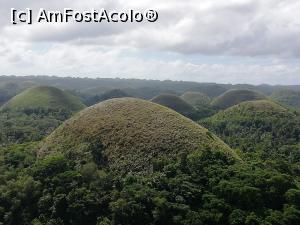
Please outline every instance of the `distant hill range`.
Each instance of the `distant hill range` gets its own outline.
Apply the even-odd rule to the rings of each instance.
[[[225,109],[237,104],[247,101],[260,100],[267,98],[262,94],[255,91],[249,90],[244,90],[235,89],[227,91],[218,97],[213,100],[212,105],[214,107],[217,109]]]
[[[285,89],[296,91],[300,91],[300,85],[282,86],[283,85],[273,86],[264,84],[259,86],[244,84],[238,84],[234,85],[230,84],[203,83],[167,80],[163,81],[153,80],[125,79],[97,78],[98,79],[46,76],[0,76],[0,105],[16,94],[29,87],[34,85],[51,86],[57,87],[64,90],[69,90],[73,91],[73,94],[83,97],[85,99],[92,97],[95,95],[100,95],[110,90],[117,89],[124,91],[131,96],[146,99],[150,99],[162,93],[171,93],[173,92],[180,95],[187,91],[200,92],[206,94],[209,98],[214,98],[231,89],[246,89],[260,92],[267,96],[271,95],[274,91]],[[7,85],[13,85],[13,88],[7,88]]]
[[[277,102],[286,106],[297,108],[300,108],[300,91],[296,91],[287,89],[282,89],[284,90],[278,90],[273,92],[271,96],[271,100],[272,99]]]

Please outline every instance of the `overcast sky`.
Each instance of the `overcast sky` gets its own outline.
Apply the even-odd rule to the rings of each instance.
[[[0,75],[49,75],[87,77],[109,77],[184,80],[204,82],[270,84],[300,84],[300,0],[294,0],[152,0],[121,0],[117,1],[105,0],[54,0],[50,1],[30,0],[0,0]],[[91,9],[126,10],[133,9],[143,11],[150,8],[158,11],[159,17],[158,21],[154,23],[107,23],[81,24],[77,23],[18,25],[11,25],[10,20],[10,11],[12,7],[18,9],[31,8],[35,12],[42,7],[48,10],[61,10],[66,7],[81,11]]]

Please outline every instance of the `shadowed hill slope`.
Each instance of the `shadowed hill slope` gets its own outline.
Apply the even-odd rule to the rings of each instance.
[[[212,106],[218,109],[225,109],[242,102],[247,101],[260,100],[265,99],[265,96],[257,92],[249,90],[229,90],[215,99],[212,103]]]
[[[300,108],[300,91],[286,90],[280,90],[273,92],[270,98],[279,103],[287,106],[296,108]]]
[[[86,100],[86,104],[89,106],[96,104],[103,101],[115,98],[130,97],[131,97],[128,93],[120,89],[112,89],[107,91],[106,91],[100,95],[94,95],[90,97]]]
[[[125,172],[132,171],[137,172],[146,171],[150,171],[151,159],[162,157],[174,158],[183,153],[187,153],[196,150],[204,150],[209,149],[213,151],[220,151],[224,152],[231,157],[235,157],[234,152],[217,137],[204,128],[190,120],[171,110],[154,103],[138,99],[129,98],[107,100],[82,111],[64,123],[49,136],[44,141],[39,151],[39,156],[42,157],[57,152],[61,152],[72,158],[79,164],[83,164],[89,161],[93,160],[100,165],[108,165],[111,169],[118,170]]]
[[[196,112],[195,108],[191,105],[179,97],[175,95],[171,94],[162,94],[153,98],[151,101],[152,102],[156,103],[174,110],[175,111],[187,117],[192,118],[195,116]]]
[[[186,92],[182,95],[181,96],[182,99],[191,105],[195,108],[197,112],[197,116],[195,116],[195,120],[199,120],[199,119],[208,117],[216,113],[216,109],[214,109],[210,103],[211,103],[211,100],[207,95],[200,92],[195,92],[189,91],[187,92]]]
[[[0,82],[0,106],[4,104],[10,99],[14,96],[22,91],[21,87],[18,85],[14,83],[7,83],[1,84]]]
[[[204,105],[209,105],[211,100],[207,95],[199,92],[193,92],[189,91],[187,92],[186,92],[182,95],[181,96],[182,99],[191,105],[195,107],[200,106],[200,107]]]

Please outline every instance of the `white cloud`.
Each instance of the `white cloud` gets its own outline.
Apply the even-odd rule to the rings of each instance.
[[[300,10],[300,2],[296,0],[213,0],[188,0],[184,1],[176,0],[147,0],[143,1],[135,0],[120,0],[116,1],[100,0],[83,1],[75,0],[34,1],[0,0],[2,6],[0,10],[0,61],[1,65],[0,74],[45,74],[97,76],[150,78],[224,82],[279,83],[300,83],[299,63],[300,49],[300,18],[298,14]],[[70,7],[79,10],[107,8],[116,10],[129,9],[143,10],[149,8],[157,9],[160,18],[156,23],[128,24],[47,24],[21,25],[13,26],[9,23],[11,7],[22,9],[28,7],[36,10],[42,7],[51,10],[55,10]],[[240,63],[204,62],[193,62],[193,58],[199,55],[233,57]],[[173,54],[173,60],[164,58],[165,53]],[[146,58],[147,54],[155,52],[156,57]],[[249,57],[253,59],[252,63],[244,63]],[[265,60],[272,63],[266,64],[260,62]]]
[[[251,83],[258,84],[267,82],[271,84],[293,84],[299,82],[300,66],[296,65],[288,65],[280,61],[266,65],[244,64],[225,64],[191,63],[185,60],[166,60],[153,58],[149,59],[135,56],[139,50],[132,50],[129,48],[100,48],[92,45],[86,46],[76,46],[65,44],[55,44],[44,52],[34,51],[30,50],[30,46],[14,45],[19,48],[18,54],[7,49],[6,57],[1,57],[0,65],[11,65],[9,66],[3,66],[2,70],[4,74],[23,74],[27,75],[32,74],[39,75],[43,74],[66,76],[113,77],[122,77],[133,78],[186,80],[190,80],[202,82],[208,82],[217,81],[223,83]]]

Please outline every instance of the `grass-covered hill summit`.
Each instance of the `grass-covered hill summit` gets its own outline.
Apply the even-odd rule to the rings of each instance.
[[[82,109],[86,106],[76,97],[66,92],[54,87],[46,86],[38,86],[26,90],[19,94],[14,97],[3,106],[3,109],[8,110],[13,110],[15,111],[27,109],[35,109],[39,108],[50,109],[62,109],[74,112]]]
[[[182,99],[191,105],[195,107],[200,107],[204,105],[209,105],[211,100],[207,95],[200,92],[195,92],[190,91],[186,92],[182,95],[181,96]]]
[[[151,160],[162,157],[175,158],[182,153],[186,154],[195,150],[204,150],[221,151],[230,156],[235,156],[232,150],[217,137],[204,128],[172,110],[151,102],[143,100],[131,98],[121,98],[117,99],[108,100],[88,108],[82,111],[67,121],[46,138],[39,151],[39,156],[42,157],[57,152],[63,153],[69,157],[73,158],[77,163],[83,164],[93,160],[99,165],[105,165],[114,170],[127,171],[147,171],[151,170]]]
[[[300,91],[297,91],[285,89],[286,90],[279,90],[272,93],[271,98],[272,99],[280,103],[281,104],[292,107],[296,108],[300,108]]]
[[[296,147],[300,140],[300,124],[299,117],[295,114],[287,109],[273,102],[265,100],[264,100],[246,102],[233,106],[203,121],[201,124],[213,131],[223,139],[229,145],[234,148],[239,148],[245,151],[262,151],[268,156],[272,155],[272,151],[277,154],[280,152],[287,157],[292,157],[294,152],[300,160],[298,147]]]
[[[156,103],[174,110],[175,111],[187,117],[192,118],[195,116],[196,112],[195,108],[191,105],[179,97],[175,95],[171,94],[162,94],[153,98],[151,101],[152,102]]]
[[[265,99],[265,96],[264,95],[254,91],[248,90],[242,90],[234,89],[226,92],[221,95],[214,100],[213,99],[212,106],[218,109],[225,109],[242,102],[247,101],[260,100]]]
[[[243,102],[239,104],[233,106],[225,110],[220,112],[211,118],[220,119],[239,119],[243,117],[245,118],[254,117],[260,117],[261,119],[266,118],[278,118],[282,117],[287,118],[295,116],[293,113],[289,112],[289,110],[271,101],[267,100],[260,100],[256,101],[251,101]]]
[[[76,112],[84,108],[85,106],[78,98],[62,90],[53,87],[42,86],[38,87],[34,87],[26,90],[17,95],[7,102],[0,110],[0,146],[4,146],[16,143],[22,143],[30,141],[36,141],[41,139],[50,133],[64,121],[72,116]]]

